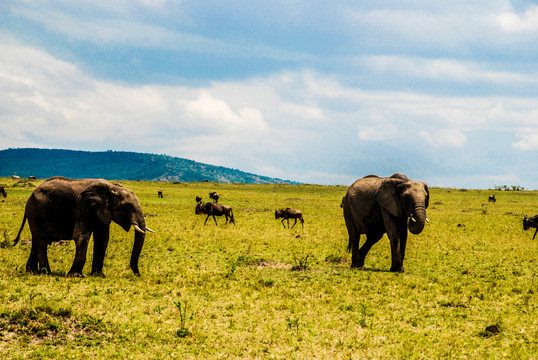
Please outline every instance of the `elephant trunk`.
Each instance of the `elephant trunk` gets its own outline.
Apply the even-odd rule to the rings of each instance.
[[[139,276],[140,274],[138,266],[138,261],[145,239],[145,233],[135,232],[135,238],[132,253],[131,255],[130,266],[132,270],[135,275]]]
[[[130,262],[130,266],[134,274],[138,276],[140,275],[138,264],[139,257],[144,244],[145,238],[145,229],[146,231],[145,221],[141,215],[136,221],[133,221],[133,226],[135,229],[134,235],[135,233],[134,243]]]
[[[419,234],[423,231],[426,220],[427,222],[426,211],[424,205],[417,205],[410,214],[410,218],[408,222],[408,226],[409,230],[412,234]]]

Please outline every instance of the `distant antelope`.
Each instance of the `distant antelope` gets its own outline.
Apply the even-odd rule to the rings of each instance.
[[[5,199],[7,196],[7,194],[3,186],[0,186],[0,195],[4,197]]]
[[[275,219],[283,218],[282,219],[281,221],[284,228],[287,228],[284,224],[284,220],[287,220],[287,224],[289,229],[289,219],[291,218],[295,220],[295,221],[291,228],[292,228],[296,225],[297,221],[298,218],[301,222],[302,227],[304,228],[304,222],[302,213],[300,210],[290,209],[292,208],[287,208],[285,209],[275,210]]]
[[[163,192],[160,190],[158,190],[158,198],[163,198]]]
[[[218,225],[215,216],[225,216],[226,220],[225,225],[229,222],[235,224],[235,220],[233,214],[231,206],[214,203],[207,202],[209,203],[204,204],[200,202],[196,205],[195,214],[206,214],[207,216],[204,224],[205,226],[210,216],[212,216],[214,220],[216,225]]]
[[[524,219],[523,220],[523,228],[525,231],[532,227],[535,228],[536,228],[536,230],[534,234],[533,239],[534,240],[538,231],[538,215],[532,216],[534,217],[529,218],[525,215]]]
[[[219,198],[219,194],[215,192],[211,192],[210,191],[209,196],[213,201],[213,202],[218,203]]]
[[[488,202],[496,202],[496,200],[495,195],[489,195],[488,200]]]

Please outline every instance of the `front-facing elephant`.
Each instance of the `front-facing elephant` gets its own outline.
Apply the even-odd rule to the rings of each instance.
[[[390,177],[383,178],[373,175],[367,176],[356,181],[350,186],[343,200],[343,208],[345,221],[349,236],[349,243],[348,248],[352,253],[352,267],[363,268],[365,258],[371,247],[381,239],[383,235],[387,233],[391,247],[392,262],[391,271],[404,272],[403,260],[404,261],[407,238],[407,228],[413,234],[420,234],[428,220],[426,216],[426,209],[429,203],[429,191],[427,183],[409,180],[405,175],[395,174]],[[366,234],[366,242],[359,248],[360,234]]]
[[[154,232],[146,226],[139,199],[132,191],[118,184],[113,184],[103,179],[85,179],[75,180],[62,177],[54,177],[46,180],[36,188],[27,200],[23,222],[13,245],[19,241],[22,230],[27,219],[32,236],[31,252],[26,265],[26,272],[51,272],[47,255],[47,246],[55,241],[74,239],[76,247],[76,254],[69,274],[75,276],[83,276],[82,271],[85,264],[88,244],[93,232],[94,241],[93,260],[91,274],[103,276],[103,264],[109,239],[109,228],[112,221],[118,224],[127,232],[132,225],[135,230],[133,251],[131,255],[130,266],[135,275],[139,275],[138,260],[144,243],[146,231]]]

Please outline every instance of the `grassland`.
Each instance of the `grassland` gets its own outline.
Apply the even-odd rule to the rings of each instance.
[[[386,237],[373,247],[362,270],[349,269],[350,257],[346,250],[347,235],[339,203],[347,188],[303,185],[246,185],[203,183],[124,182],[140,197],[148,225],[158,233],[148,235],[140,260],[141,277],[134,277],[128,265],[134,232],[127,233],[113,223],[104,271],[107,278],[65,278],[74,257],[74,242],[48,247],[53,275],[28,275],[24,270],[30,249],[30,229],[24,229],[22,245],[10,246],[21,223],[25,203],[32,187],[11,187],[13,180],[3,178],[0,182],[7,186],[8,196],[0,206],[0,352],[5,358],[212,359],[380,359],[385,358],[410,359],[465,358],[479,359],[538,358],[538,241],[531,241],[533,232],[522,231],[522,216],[538,214],[537,192],[496,192],[497,203],[487,203],[488,191],[461,191],[454,189],[432,189],[428,216],[431,222],[419,236],[410,235],[403,274],[390,273],[390,248]],[[233,206],[237,225],[203,224],[205,217],[194,215],[195,195],[206,197],[209,191],[219,191],[221,202]],[[305,227],[286,230],[274,216],[274,209],[285,205],[303,210]],[[89,274],[92,251],[90,247],[85,272]],[[157,199],[157,190],[163,190],[164,199]]]

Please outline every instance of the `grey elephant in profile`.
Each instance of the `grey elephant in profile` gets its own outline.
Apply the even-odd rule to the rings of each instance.
[[[396,272],[403,272],[408,230],[413,234],[421,234],[427,221],[426,210],[429,204],[429,190],[426,183],[410,180],[405,175],[395,174],[390,177],[382,178],[375,175],[369,175],[354,182],[349,188],[342,202],[345,221],[349,236],[349,243],[348,248],[352,253],[352,267],[363,268],[365,258],[371,247],[381,239],[383,235],[387,233],[391,247],[392,264],[390,270]],[[360,234],[366,234],[366,242],[359,248]]]
[[[118,224],[127,232],[132,225],[135,230],[133,251],[131,255],[130,266],[135,275],[139,275],[138,261],[145,239],[146,231],[154,232],[146,226],[140,202],[137,196],[130,190],[118,184],[113,184],[103,179],[88,179],[74,180],[62,177],[54,177],[46,180],[36,188],[27,200],[23,221],[15,241],[14,245],[18,242],[27,219],[32,236],[32,243],[30,255],[26,265],[26,272],[51,272],[47,255],[47,246],[56,241],[74,239],[76,247],[75,259],[69,272],[70,275],[82,277],[82,271],[85,264],[88,244],[92,233],[94,241],[93,260],[91,274],[103,276],[102,270],[106,251],[109,240],[109,228],[112,221]]]

